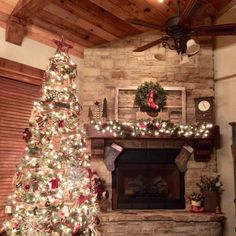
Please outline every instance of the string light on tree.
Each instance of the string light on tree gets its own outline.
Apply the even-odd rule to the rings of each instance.
[[[32,118],[29,127],[24,132],[23,137],[27,144],[25,152],[15,176],[15,192],[9,199],[7,211],[12,213],[12,219],[4,224],[7,235],[35,235],[39,236],[60,235],[69,235],[94,236],[98,233],[96,229],[97,219],[97,211],[96,194],[90,177],[90,156],[86,148],[85,137],[85,133],[80,124],[80,112],[81,108],[78,101],[76,86],[74,81],[77,74],[76,66],[69,57],[68,52],[70,45],[66,44],[63,39],[60,41],[56,41],[58,48],[54,56],[50,58],[50,62],[45,73],[45,83],[42,90],[42,96],[40,100],[34,103]],[[78,201],[82,197],[87,199],[82,203]]]

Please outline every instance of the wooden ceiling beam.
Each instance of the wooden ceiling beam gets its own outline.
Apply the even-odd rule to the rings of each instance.
[[[94,43],[90,42],[85,39],[81,38],[78,36],[77,36],[75,32],[73,32],[65,31],[64,29],[57,25],[53,25],[48,23],[49,22],[44,21],[41,19],[37,18],[33,18],[31,21],[33,25],[35,25],[50,32],[52,32],[59,36],[63,36],[62,35],[66,38],[64,39],[69,39],[74,42],[86,48],[87,47],[91,47],[95,45]]]
[[[219,18],[221,16],[229,10],[234,6],[236,5],[236,0],[231,0],[229,1],[228,1],[222,9],[215,15],[215,19]]]
[[[38,18],[36,19],[43,21],[47,23],[53,27],[56,26],[57,28],[61,28],[61,30],[65,30],[69,33],[67,34],[71,34],[71,37],[75,36],[81,39],[81,44],[84,46],[88,47],[99,44],[106,43],[107,41],[95,35],[90,32],[85,30],[70,22],[60,17],[60,15],[55,15],[54,12],[52,13],[49,12],[44,10],[40,10],[32,19]]]
[[[170,2],[170,4],[167,4],[165,1],[161,3],[160,2],[159,4],[157,0],[144,0],[147,2],[154,8],[158,11],[155,12],[160,14],[161,14],[166,17],[165,18],[164,20],[168,19],[168,18],[176,15],[176,6],[175,1],[173,5],[173,2]]]
[[[41,1],[35,0],[19,0],[16,5],[7,21],[6,30],[6,41],[19,45],[21,45],[24,37],[26,34],[26,30],[27,20],[31,17],[38,11],[48,4],[51,0],[39,0]]]
[[[114,16],[127,23],[129,23],[125,20],[132,18],[138,18],[143,20],[147,20],[147,18],[145,17],[138,17],[137,14],[133,14],[128,10],[127,10],[126,6],[122,6],[124,5],[122,2],[120,3],[108,1],[98,0],[88,0],[91,2],[95,4],[99,7],[114,15]],[[139,26],[140,25],[131,24],[131,26],[143,32],[147,31],[149,30],[145,27]],[[140,12],[140,10],[137,10],[137,7],[136,10],[136,12]],[[129,6],[129,8],[134,8],[131,6]],[[148,21],[150,22],[150,17]],[[129,4],[131,4],[130,2]],[[127,4],[127,1],[126,2]],[[132,10],[133,12],[133,9]]]
[[[132,3],[127,5],[129,6],[130,5],[130,10],[126,5],[125,7],[132,15],[138,17],[136,18],[141,19],[146,21],[150,21],[150,19],[153,23],[160,24],[164,24],[166,20],[169,16],[164,10],[163,12],[164,7],[163,3],[159,3],[158,1],[148,0],[129,0],[130,3]],[[137,13],[138,11],[138,15]]]
[[[90,23],[95,25],[105,31],[108,32],[113,35],[120,39],[130,35],[134,35],[140,33],[141,31],[136,29],[127,23],[121,20],[110,13],[94,4],[87,0],[74,1],[76,3],[72,5],[70,2],[66,1],[62,2],[55,0],[52,2],[65,10],[69,11],[72,14],[89,22]]]
[[[125,21],[130,18],[133,18],[133,14],[132,16],[129,12],[123,10],[121,6],[121,4],[115,5],[109,1],[97,0],[88,0],[93,3],[110,13],[115,15],[118,18],[124,21]],[[143,27],[136,25],[131,25],[135,28],[142,31],[147,31],[147,29]]]
[[[6,14],[10,15],[16,4],[15,4],[12,2],[8,0],[1,0],[0,3],[0,11]]]
[[[53,14],[60,16],[62,19],[71,24],[73,24],[77,27],[79,27],[85,30],[91,34],[93,34],[107,41],[113,41],[119,39],[118,37],[108,32],[92,23],[82,18],[72,14],[72,13],[54,4],[50,4],[44,8],[44,10],[49,12],[53,12]]]
[[[27,37],[34,40],[46,45],[51,46],[49,47],[57,48],[57,47],[54,42],[53,39],[58,39],[59,41],[59,35],[50,31],[43,29],[40,27],[33,25],[27,25],[27,33],[26,37]],[[73,55],[80,58],[83,58],[83,52],[85,48],[82,46],[74,42],[70,39],[67,39],[66,37],[66,42],[72,46],[73,46],[73,48],[69,50],[69,54]]]
[[[181,15],[181,19],[180,23],[183,24],[188,22],[192,20],[193,19],[189,19],[193,17],[192,13],[193,13],[194,10],[195,12],[195,8],[198,3],[200,4],[203,0],[189,0],[186,4],[184,9],[182,11]]]

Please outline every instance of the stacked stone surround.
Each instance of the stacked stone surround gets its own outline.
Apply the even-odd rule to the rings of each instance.
[[[210,40],[201,43],[201,53],[190,59],[191,63],[187,65],[179,65],[179,56],[175,51],[167,50],[166,61],[158,61],[154,57],[158,47],[154,47],[143,52],[137,53],[133,52],[133,49],[152,41],[160,37],[156,32],[151,32],[125,39],[111,44],[107,44],[99,48],[85,49],[84,62],[83,77],[81,81],[82,101],[83,109],[83,120],[88,122],[88,110],[89,106],[93,107],[96,100],[102,103],[104,96],[108,101],[108,120],[113,120],[115,117],[115,95],[117,87],[138,86],[145,81],[158,81],[162,86],[179,87],[185,87],[186,91],[186,103],[187,123],[194,123],[195,119],[194,98],[204,96],[214,96],[213,65],[213,52]],[[135,235],[147,235],[145,236],[157,235],[222,235],[219,233],[211,233],[215,230],[220,232],[221,224],[217,223],[207,222],[195,225],[194,221],[188,222],[188,225],[174,220],[169,223],[165,221],[153,220],[145,222],[141,219],[132,221],[127,218],[127,220],[117,218],[113,218],[117,213],[109,208],[109,217],[102,217],[102,236],[110,235],[114,236],[129,235],[132,231],[136,233]],[[191,156],[185,178],[186,193],[190,193],[193,191],[198,191],[196,184],[202,174],[210,175],[217,171],[216,160],[216,154],[213,153],[210,162],[195,162],[193,156]],[[98,173],[101,177],[105,179],[111,196],[111,173],[107,170],[102,158],[92,158],[92,166]],[[209,226],[206,234],[200,234],[207,225]],[[177,227],[177,231],[169,231],[168,227]],[[197,229],[196,232],[189,233],[192,229]],[[136,232],[137,226],[142,234]],[[150,231],[145,229],[154,226]],[[125,146],[126,141],[123,141],[122,145]],[[187,210],[190,206],[186,204]],[[113,231],[108,231],[111,227]],[[125,227],[126,231],[122,231]],[[157,228],[161,228],[159,232]],[[168,228],[166,232],[164,228]]]
[[[200,42],[201,46],[200,54],[190,58],[191,63],[187,65],[179,65],[179,55],[173,50],[167,50],[166,61],[159,61],[153,57],[156,52],[157,54],[158,46],[153,47],[143,52],[133,52],[134,49],[151,41],[155,40],[160,37],[156,32],[150,32],[134,37],[125,39],[114,43],[104,45],[103,47],[97,48],[86,49],[84,53],[84,64],[83,75],[81,83],[82,101],[84,111],[83,116],[84,120],[87,120],[88,111],[88,107],[93,105],[97,99],[100,103],[105,96],[108,101],[108,119],[113,120],[115,117],[115,95],[117,87],[138,86],[145,81],[158,81],[162,86],[179,87],[185,87],[187,92],[187,102],[186,106],[187,118],[187,122],[191,123],[195,121],[194,112],[194,98],[202,96],[214,96],[213,65],[213,53],[211,41],[207,40]]]
[[[203,214],[189,213],[191,212],[177,210],[173,211],[166,210],[152,211],[136,211],[118,211],[114,214],[110,212],[101,214],[100,218],[103,223],[100,228],[102,236],[223,236],[222,226],[224,218],[222,215],[210,214]]]

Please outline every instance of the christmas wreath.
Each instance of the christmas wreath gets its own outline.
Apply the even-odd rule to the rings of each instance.
[[[166,93],[164,89],[158,84],[160,83],[148,82],[144,82],[144,83],[140,85],[137,89],[136,95],[135,98],[135,104],[137,104],[140,108],[141,111],[147,112],[156,111],[160,111],[166,104]]]

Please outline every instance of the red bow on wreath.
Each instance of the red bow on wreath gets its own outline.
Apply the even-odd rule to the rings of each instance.
[[[149,107],[155,110],[158,110],[159,108],[158,104],[155,103],[155,99],[157,95],[156,91],[152,90],[148,92],[147,97],[147,103],[148,107]]]

